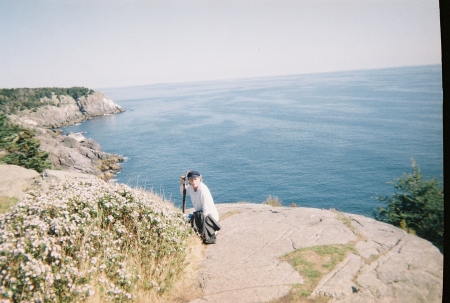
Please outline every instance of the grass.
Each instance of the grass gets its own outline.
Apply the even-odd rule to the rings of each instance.
[[[358,237],[358,241],[363,240],[364,240],[365,237],[358,232],[352,225],[352,218],[346,215],[345,214],[334,209],[329,209],[337,215],[337,219],[343,223],[346,226]]]
[[[199,237],[195,236],[191,236],[188,241],[188,251],[186,257],[189,262],[182,272],[173,283],[170,291],[160,294],[154,292],[150,290],[141,289],[136,292],[136,296],[133,302],[146,303],[173,303],[175,302],[180,303],[193,301],[203,295],[203,291],[198,282],[196,275],[204,256],[205,247]],[[98,295],[99,291],[95,293],[97,294],[87,299],[85,303],[103,303],[105,300]]]
[[[206,247],[198,236],[191,236],[188,243],[189,251],[186,259],[190,261],[184,270],[183,273],[175,283],[171,291],[156,300],[137,300],[137,302],[146,303],[170,303],[175,302],[179,303],[184,302],[190,302],[203,296],[203,290],[197,278],[197,272],[204,257]]]
[[[271,196],[269,195],[264,202],[261,203],[263,204],[270,205],[276,207],[282,206],[282,201],[276,196]],[[298,207],[297,203],[294,202],[289,206],[294,207]]]
[[[279,200],[277,196],[268,196],[268,197],[262,204],[270,205],[276,207],[282,206],[281,205],[281,200]]]
[[[240,213],[242,213],[242,210],[233,210],[235,211],[230,211],[220,216],[220,220],[222,221],[226,219],[227,218],[231,217],[233,215]]]
[[[351,226],[352,220],[352,219],[344,214],[340,212],[333,210],[333,212],[335,212],[337,216],[337,219],[340,221],[345,225],[351,229],[352,229],[352,224]]]
[[[292,288],[289,294],[283,297],[270,302],[272,303],[283,303],[287,302],[308,303],[321,303],[328,302],[331,298],[320,296],[311,299],[310,296],[315,288],[323,277],[334,269],[336,265],[343,261],[348,253],[352,252],[356,252],[353,244],[337,244],[333,245],[328,245],[309,247],[298,249],[282,257],[281,259],[290,263],[300,274],[304,279],[304,283],[295,285]]]
[[[5,196],[0,196],[0,214],[3,214],[9,211],[10,211],[11,207],[15,206],[17,204],[18,200],[17,198]]]

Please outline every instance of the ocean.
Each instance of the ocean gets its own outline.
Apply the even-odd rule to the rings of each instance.
[[[443,101],[441,65],[381,69],[204,82],[162,84],[104,89],[98,89],[126,109],[124,113],[101,116],[74,126],[63,128],[63,132],[82,132],[99,143],[104,151],[125,156],[122,171],[116,175],[117,182],[153,190],[180,207],[182,199],[179,189],[179,178],[188,170],[196,170],[200,172],[216,203],[235,203],[240,202],[261,203],[269,197],[277,197],[283,205],[329,209],[334,208],[344,212],[371,216],[374,209],[383,205],[375,198],[379,195],[391,195],[395,190],[391,182],[412,171],[411,159],[415,160],[425,177],[443,179]]]

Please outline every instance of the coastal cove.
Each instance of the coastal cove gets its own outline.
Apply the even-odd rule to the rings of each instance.
[[[386,183],[401,177],[404,172],[411,172],[411,158],[413,157],[427,178],[442,177],[443,168],[442,137],[442,98],[441,65],[253,79],[192,83],[166,84],[100,90],[128,111],[122,113],[97,117],[74,126],[62,128],[64,132],[80,132],[98,142],[105,151],[121,155],[127,160],[122,165],[122,171],[116,175],[117,182],[154,190],[180,206],[181,202],[177,179],[188,170],[197,170],[201,172],[217,203],[251,202],[260,203],[270,196],[276,196],[287,206],[293,203],[303,207],[334,208],[345,212],[371,216],[372,209],[381,205],[374,197],[378,194],[387,195],[393,193],[393,186]]]

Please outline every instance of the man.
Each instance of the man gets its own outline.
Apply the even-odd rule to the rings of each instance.
[[[190,197],[195,211],[203,211],[204,217],[211,215],[218,223],[219,219],[219,214],[216,208],[211,194],[208,188],[202,181],[202,176],[196,171],[190,171],[187,176],[189,183],[186,187],[186,192]],[[182,177],[180,180],[181,185],[180,192],[183,193],[183,186],[185,183],[185,179]]]

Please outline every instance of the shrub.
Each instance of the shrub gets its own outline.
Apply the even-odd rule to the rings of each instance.
[[[261,204],[265,204],[277,207],[280,206],[281,206],[281,202],[278,198],[277,196],[271,197],[273,196],[268,196],[268,198]]]
[[[444,195],[443,188],[437,179],[424,180],[419,168],[413,159],[412,163],[413,173],[408,174],[404,173],[402,178],[400,178],[395,182],[391,182],[395,187],[396,193],[391,196],[378,196],[377,199],[387,205],[387,207],[381,207],[375,210],[373,214],[375,219],[392,224],[430,241],[443,252],[444,216]]]
[[[46,193],[40,192],[31,192],[8,213],[0,216],[0,298],[17,302],[78,302],[94,295],[104,302],[112,301],[121,302],[131,301],[136,298],[138,292],[153,294],[160,294],[170,289],[172,282],[184,267],[187,250],[187,240],[192,233],[181,212],[155,195],[121,185],[110,185],[100,180],[70,181],[57,184]]]
[[[9,122],[9,121],[5,114],[0,114],[0,150],[4,149],[7,153],[0,157],[0,162],[21,166],[29,169],[33,169],[40,173],[46,169],[51,167],[51,164],[48,160],[49,153],[39,149],[41,143],[35,137],[35,131],[22,128]]]

